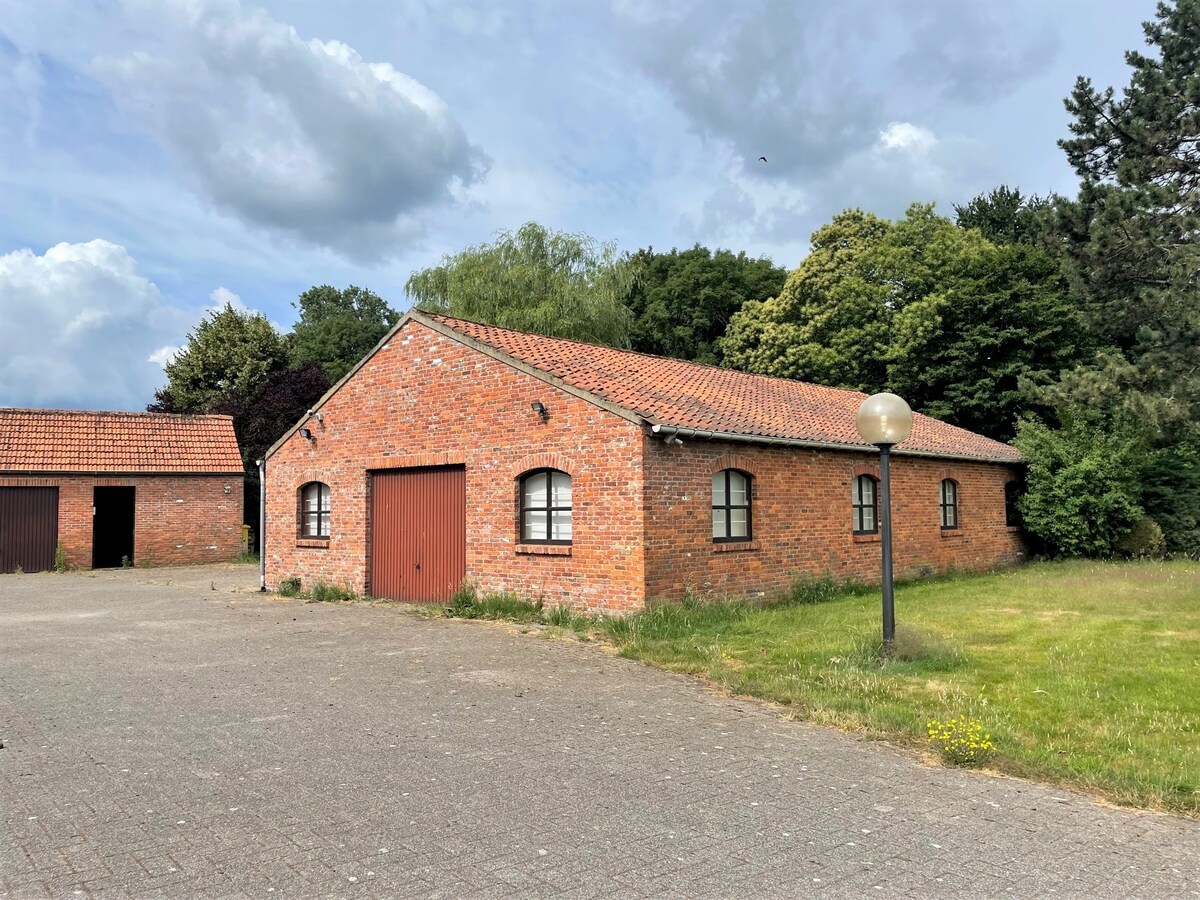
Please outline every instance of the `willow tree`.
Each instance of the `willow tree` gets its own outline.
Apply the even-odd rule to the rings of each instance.
[[[617,347],[629,347],[631,315],[625,303],[635,277],[629,259],[618,253],[615,242],[601,243],[586,235],[554,231],[532,221],[513,231],[499,230],[493,242],[475,245],[445,256],[439,264],[413,273],[406,283],[406,293],[419,308],[507,328]]]

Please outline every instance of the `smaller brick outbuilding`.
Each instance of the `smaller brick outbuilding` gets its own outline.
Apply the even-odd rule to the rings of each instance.
[[[506,590],[582,609],[622,612],[640,608],[648,599],[681,597],[686,591],[753,596],[779,590],[801,575],[874,580],[880,571],[878,451],[858,438],[853,419],[864,394],[533,335],[413,310],[266,455],[265,563],[268,586],[287,578],[338,583],[383,598],[444,602],[465,578],[484,590]],[[895,449],[892,472],[896,570],[900,576],[987,568],[1018,562],[1026,553],[1013,508],[1024,463],[1016,449],[917,413],[911,437]]]
[[[0,573],[42,571],[53,567],[59,547],[68,566],[83,568],[188,564],[224,561],[237,557],[242,542],[243,469],[231,417],[211,415],[191,416],[144,413],[0,408]]]

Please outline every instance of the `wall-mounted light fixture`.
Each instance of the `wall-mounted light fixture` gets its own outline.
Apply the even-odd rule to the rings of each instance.
[[[547,420],[549,416],[548,411],[542,402],[534,400],[536,401],[531,402],[531,409],[540,416],[543,421]]]
[[[231,486],[229,485],[225,485],[223,489],[224,494],[231,494],[232,490]]]
[[[313,440],[313,435],[312,431],[308,428],[300,428],[299,433],[302,437],[309,440]]]

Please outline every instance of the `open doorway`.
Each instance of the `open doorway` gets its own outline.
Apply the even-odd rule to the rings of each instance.
[[[94,487],[93,514],[93,568],[113,568],[134,564],[135,487]]]

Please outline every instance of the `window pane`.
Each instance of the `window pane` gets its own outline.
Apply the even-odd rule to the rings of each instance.
[[[713,506],[724,506],[726,502],[725,491],[725,472],[723,471],[712,476]]]
[[[306,515],[305,522],[305,534],[309,536],[319,536],[319,514],[314,512]]]
[[[524,493],[523,506],[527,508],[532,507],[547,507],[547,473],[540,473],[526,478],[524,482]]]
[[[330,510],[330,489],[328,485],[320,484],[318,488],[319,503],[321,508],[325,510]]]
[[[731,509],[730,514],[730,537],[748,537],[748,514],[746,509]]]
[[[730,497],[729,501],[731,506],[744,506],[748,505],[748,479],[740,473],[731,471],[729,474],[730,480]]]
[[[869,476],[862,476],[862,503],[873,507],[875,503],[875,480]]]
[[[537,510],[531,509],[524,512],[524,522],[522,535],[524,539],[533,540],[545,540],[547,536],[547,514],[545,510]]]
[[[862,509],[862,520],[863,524],[861,530],[865,532],[873,532],[875,529],[875,519],[874,508],[871,506],[867,506]]]
[[[560,511],[552,513],[551,532],[551,540],[559,540],[568,541],[572,539],[572,515],[570,511]]]
[[[726,532],[726,516],[725,509],[712,509],[712,534],[714,538],[724,538],[728,536]]]
[[[570,507],[572,504],[572,494],[571,477],[565,473],[555,472],[552,475],[552,506],[557,507]]]
[[[327,510],[319,514],[320,525],[319,536],[328,536],[330,532],[330,512]]]

